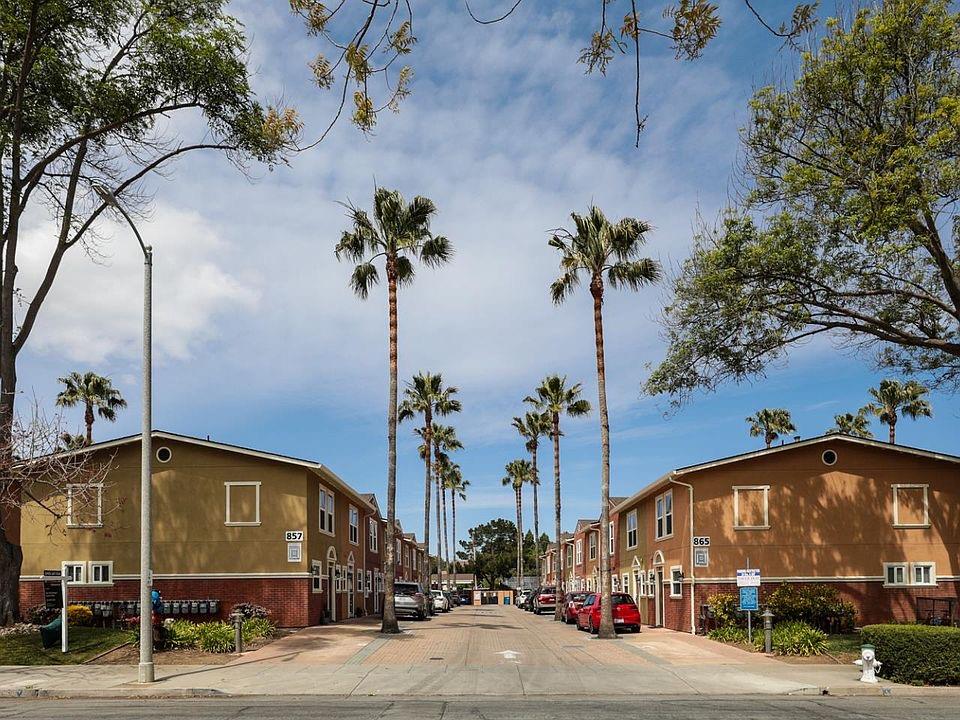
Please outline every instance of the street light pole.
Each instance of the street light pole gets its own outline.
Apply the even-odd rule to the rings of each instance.
[[[138,670],[139,683],[152,683],[155,678],[153,658],[152,597],[152,529],[151,506],[152,482],[152,268],[153,254],[152,247],[145,244],[131,217],[119,202],[114,193],[104,186],[95,184],[94,189],[104,202],[122,215],[132,230],[141,248],[144,258],[142,380],[142,399],[140,521],[141,538],[140,557],[140,654]]]

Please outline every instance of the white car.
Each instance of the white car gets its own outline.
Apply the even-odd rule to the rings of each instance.
[[[447,612],[451,609],[448,598],[439,590],[432,590],[431,593],[433,598],[434,610],[441,612]]]

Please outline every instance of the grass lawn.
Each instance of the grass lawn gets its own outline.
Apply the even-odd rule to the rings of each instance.
[[[23,635],[0,637],[0,665],[53,665],[80,664],[101,653],[135,639],[134,634],[126,630],[105,628],[73,627],[69,629],[69,652],[65,654],[60,651],[59,642],[56,647],[48,650],[43,650],[39,632]]]
[[[827,652],[841,659],[845,659],[849,655],[853,659],[859,658],[861,653],[861,646],[863,642],[859,633],[849,633],[845,634],[831,634],[827,636]]]

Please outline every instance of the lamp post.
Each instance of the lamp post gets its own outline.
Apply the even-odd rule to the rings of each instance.
[[[103,185],[94,185],[95,190],[104,203],[120,213],[133,231],[144,256],[142,379],[142,400],[140,522],[141,537],[140,560],[140,654],[138,670],[139,683],[150,683],[154,681],[152,609],[152,572],[151,568],[152,544],[151,502],[152,480],[152,264],[153,254],[152,247],[145,244],[131,217],[122,206],[113,192]]]

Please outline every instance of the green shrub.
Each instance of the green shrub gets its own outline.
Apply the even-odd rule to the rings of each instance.
[[[244,642],[249,642],[253,640],[270,636],[276,630],[271,622],[264,618],[252,618],[243,621],[242,628],[242,635]]]
[[[177,619],[163,623],[166,630],[166,640],[170,647],[177,648],[187,648],[196,647],[198,643],[199,631],[199,626],[195,623],[182,619]]]
[[[878,674],[893,681],[912,684],[955,685],[960,684],[960,628],[919,625],[902,625],[887,624],[865,626],[861,632],[863,643],[874,645],[877,659],[883,663]]]
[[[783,583],[764,598],[764,605],[771,610],[777,622],[800,621],[824,631],[834,633],[848,632],[854,627],[856,616],[855,606],[850,602],[842,599],[835,588],[824,584],[806,585],[796,585]]]
[[[91,609],[84,605],[69,605],[67,608],[67,617],[69,626],[88,626],[93,624],[93,614]]]
[[[827,649],[827,635],[820,630],[800,621],[789,621],[776,624],[772,632],[772,649],[775,654],[780,655],[808,656],[823,654]],[[754,646],[761,652],[764,648],[764,633],[762,629],[753,633]]]
[[[197,625],[197,647],[206,652],[219,653],[225,653],[234,651],[235,647],[233,627],[225,622],[215,621]]]
[[[707,604],[717,623],[718,628],[738,625],[740,623],[739,600],[736,595],[728,593],[720,593],[710,596],[707,600]]]
[[[726,643],[737,643],[746,644],[748,639],[746,630],[737,626],[731,625],[726,625],[713,630],[708,633],[708,637],[713,640]]]

